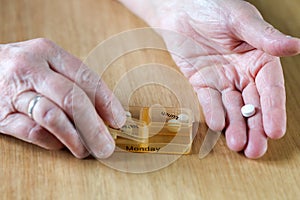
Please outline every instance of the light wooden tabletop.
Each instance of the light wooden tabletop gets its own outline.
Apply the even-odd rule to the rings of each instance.
[[[241,154],[231,152],[226,146],[223,135],[213,150],[205,159],[199,160],[195,151],[190,155],[183,156],[166,168],[151,173],[137,174],[124,173],[108,167],[92,158],[81,160],[75,158],[67,151],[49,151],[4,135],[0,135],[0,191],[1,199],[173,199],[298,199],[300,195],[300,141],[299,137],[300,123],[300,93],[300,56],[282,59],[286,81],[288,125],[286,136],[278,141],[269,141],[269,150],[263,158],[256,160],[248,160]],[[118,33],[136,28],[147,27],[145,23],[136,17],[120,4],[115,1],[101,0],[0,0],[0,43],[6,43],[20,41],[40,37],[49,38],[65,49],[83,60],[88,56],[89,52],[101,42]],[[272,23],[276,27],[287,34],[300,37],[300,15],[299,10],[300,4],[298,0],[283,1],[275,0],[271,1],[251,0],[263,14],[266,20]],[[115,60],[110,69],[105,72],[104,78],[110,87],[114,86],[123,72],[135,66],[147,63],[158,63],[175,67],[168,53],[152,50],[146,50],[132,53],[123,58]],[[173,94],[157,86],[149,86],[133,94],[129,100],[131,104],[148,105],[154,102],[174,106],[178,104],[168,97]],[[198,139],[198,144],[203,141],[205,126],[201,123]],[[124,101],[120,92],[120,99]]]

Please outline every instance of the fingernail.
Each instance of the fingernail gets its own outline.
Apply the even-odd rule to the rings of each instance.
[[[108,130],[107,131],[99,133],[99,138],[97,138],[97,142],[96,143],[96,139],[90,147],[93,154],[97,159],[103,159],[107,158],[114,152],[115,146],[115,142],[111,136]]]
[[[99,158],[103,158],[101,159],[108,158],[114,151],[115,145],[111,143],[107,143],[103,148],[101,154]]]
[[[121,128],[125,123],[126,119],[126,115],[125,110],[124,110],[122,105],[117,98],[113,98],[111,105],[112,113],[112,117],[110,121],[111,125],[115,128]]]
[[[120,110],[117,116],[118,116],[116,120],[116,124],[118,127],[119,128],[120,128],[125,124],[126,120],[126,112],[124,110]]]

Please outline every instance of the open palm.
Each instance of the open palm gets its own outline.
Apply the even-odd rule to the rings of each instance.
[[[161,28],[175,31],[179,34],[174,34],[163,31],[159,31],[164,39],[175,61],[183,73],[187,77],[197,93],[198,97],[203,109],[208,126],[214,130],[225,130],[227,145],[234,151],[243,151],[248,158],[259,158],[267,151],[267,138],[277,139],[284,135],[286,127],[285,91],[283,74],[279,56],[288,56],[297,54],[300,50],[300,40],[286,36],[275,29],[263,19],[255,7],[245,1],[235,0],[226,1],[218,0],[203,0],[187,3],[181,2],[161,5],[156,14],[161,20],[159,22],[149,21],[150,25],[157,26]],[[243,105],[250,103],[256,107],[256,115],[246,119],[242,116],[240,109]]]

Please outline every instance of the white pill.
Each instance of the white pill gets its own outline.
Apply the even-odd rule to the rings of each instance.
[[[126,113],[126,117],[131,118],[132,115],[131,114],[129,111],[124,112]]]
[[[241,109],[241,112],[244,117],[250,117],[254,115],[255,113],[255,109],[254,105],[250,104],[248,104],[244,105]]]
[[[182,122],[183,123],[188,123],[189,121],[189,116],[186,114],[179,114],[178,117],[178,121]]]
[[[174,132],[174,133],[179,131],[181,127],[181,123],[177,120],[176,119],[172,119],[168,121],[167,128],[170,132]]]

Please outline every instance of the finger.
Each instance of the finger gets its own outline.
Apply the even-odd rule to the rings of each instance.
[[[65,145],[75,156],[79,158],[84,158],[89,154],[81,142],[78,134],[68,118],[62,110],[55,104],[51,101],[45,97],[43,97],[38,101],[37,101],[33,108],[32,113],[32,118],[41,126],[47,130],[51,133]],[[34,92],[24,92],[17,96],[14,102],[15,108],[20,112],[27,114],[30,102],[34,99],[37,94]]]
[[[291,37],[286,35],[282,33],[276,29],[271,25],[265,21],[263,19],[258,13],[252,13],[252,16],[247,15],[243,15],[235,16],[236,19],[234,23],[234,31],[241,40],[245,41],[251,45],[256,48],[264,51],[271,55],[276,56],[290,56],[295,55],[300,53],[300,39]]]
[[[286,128],[286,99],[284,82],[284,78],[282,69],[279,58],[275,60],[268,63],[259,71],[256,77],[256,83],[259,95],[260,95],[260,100],[262,112],[264,129],[265,132],[270,138],[275,139],[281,138],[285,134]]]
[[[222,131],[225,126],[225,114],[224,109],[222,103],[221,96],[220,92],[210,88],[201,88],[196,91],[198,96],[199,101],[202,107],[205,117],[206,122],[210,129],[214,130],[215,131]]]
[[[222,94],[223,103],[226,110],[228,125],[226,129],[226,134],[225,132],[227,144],[230,149],[235,151],[239,151],[243,150],[246,146],[247,142],[247,130],[245,120],[241,114],[240,108],[243,106],[243,100],[240,92],[236,91],[227,91]]]
[[[109,132],[106,126],[99,116],[94,107],[92,103],[84,91],[75,84],[69,80],[65,78],[59,74],[48,71],[44,71],[39,74],[44,77],[43,83],[34,83],[35,90],[39,93],[44,95],[53,101],[57,105],[73,120],[78,132],[79,132],[81,137],[84,141],[87,149],[97,158],[105,158],[109,156],[113,153],[115,145],[114,141]]]
[[[46,149],[53,150],[57,150],[63,148],[64,146],[58,139],[27,116],[23,114],[19,113],[15,113],[10,115],[2,122],[1,121],[0,131],[5,134],[7,134],[27,142],[37,145]]]
[[[31,41],[38,43],[39,48],[44,48],[48,51],[43,51],[50,66],[53,70],[64,76],[73,82],[75,82],[89,97],[96,108],[98,112],[102,119],[106,121],[111,126],[116,128],[120,128],[125,122],[126,118],[125,112],[121,104],[112,92],[108,88],[106,84],[101,80],[99,76],[85,65],[78,59],[50,41],[45,39],[39,39]]]
[[[225,112],[223,106],[221,94],[219,91],[222,91],[226,87],[225,80],[222,74],[219,70],[221,68],[215,67],[207,67],[200,70],[192,75],[189,80],[192,85],[197,93],[199,101],[202,107],[205,117],[207,125],[214,131],[221,131],[225,126]]]
[[[95,106],[100,116],[106,123],[115,128],[120,128],[125,124],[126,118],[125,112],[121,104],[114,94],[111,91],[105,83],[104,81],[99,79],[98,83],[96,86],[95,102]]]
[[[250,84],[245,87],[242,94],[243,95],[244,103],[246,104],[250,104],[254,105],[256,110],[256,114],[254,116],[247,118],[248,132],[248,142],[246,147],[244,151],[244,154],[249,158],[254,158],[252,159],[258,158],[264,155],[267,150],[267,137],[265,134],[263,127],[262,115],[259,97],[255,84]]]

